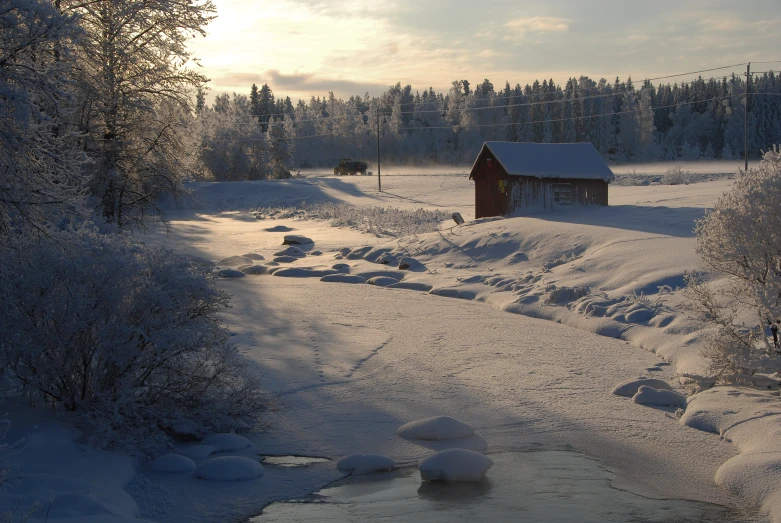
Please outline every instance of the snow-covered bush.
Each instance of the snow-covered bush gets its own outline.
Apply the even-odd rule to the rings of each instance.
[[[684,170],[681,165],[678,164],[673,167],[668,168],[664,176],[660,180],[660,184],[665,185],[681,185],[688,184],[692,175],[692,173],[688,170]]]
[[[441,221],[451,218],[447,212],[436,210],[432,211],[424,209],[406,210],[376,206],[356,206],[343,203],[324,202],[317,204],[303,204],[293,207],[270,207],[254,209],[252,212],[258,219],[267,218],[281,219],[292,218],[319,220],[327,220],[335,227],[353,228],[380,237],[397,237],[414,234],[421,234],[438,230]]]
[[[759,167],[748,171],[738,178],[730,192],[723,195],[716,204],[697,225],[697,251],[707,268],[727,278],[717,285],[708,285],[695,275],[689,275],[687,292],[695,309],[705,320],[717,328],[705,355],[709,358],[717,375],[723,379],[743,373],[752,373],[758,369],[776,370],[777,359],[769,356],[771,349],[764,329],[768,322],[777,320],[781,315],[781,188],[781,149],[776,147],[765,153]]]
[[[24,393],[34,400],[42,399],[66,410],[79,412],[92,442],[99,445],[118,444],[143,450],[159,444],[167,436],[189,436],[253,428],[274,403],[247,370],[217,314],[228,306],[229,296],[216,287],[209,267],[162,249],[148,248],[128,240],[124,235],[101,235],[87,230],[74,233],[54,233],[40,241],[20,237],[10,246],[0,245],[0,361]]]

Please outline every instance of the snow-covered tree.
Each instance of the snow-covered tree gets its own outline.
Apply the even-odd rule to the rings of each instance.
[[[781,199],[781,150],[777,147],[765,153],[759,167],[743,174],[735,183],[732,190],[720,198],[713,209],[697,224],[697,251],[707,268],[725,277],[724,281],[715,286],[710,286],[691,277],[688,290],[693,299],[693,303],[704,319],[719,328],[706,353],[719,375],[724,378],[760,368],[776,369],[778,361],[769,357],[769,348],[764,328],[768,322],[781,318],[781,209],[778,203]]]
[[[59,14],[46,0],[5,0],[0,6],[0,235],[8,234],[15,225],[32,225],[40,229],[57,214],[73,218],[82,212],[82,198],[85,182],[80,171],[85,157],[76,149],[76,135],[64,120],[70,105],[66,85],[71,63],[71,55],[66,43],[77,33],[73,18]]]
[[[83,33],[75,45],[78,56],[78,93],[81,110],[79,122],[86,139],[85,149],[93,158],[91,189],[104,220],[123,226],[130,221],[142,222],[159,195],[178,191],[185,174],[178,170],[172,155],[180,144],[179,128],[166,118],[160,118],[158,114],[163,103],[176,103],[189,109],[191,91],[204,83],[206,78],[186,66],[192,57],[186,43],[192,36],[205,34],[205,26],[212,19],[215,9],[211,0],[180,1],[176,0],[94,0],[87,2],[79,0],[58,0],[57,4],[64,13],[76,16]]]

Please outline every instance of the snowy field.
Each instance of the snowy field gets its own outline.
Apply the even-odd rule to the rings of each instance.
[[[733,182],[725,175],[701,184],[612,186],[608,208],[570,208],[528,216],[473,220],[473,185],[464,174],[434,172],[382,177],[383,192],[377,192],[377,176],[332,177],[306,176],[289,180],[194,184],[191,199],[172,212],[170,234],[150,234],[145,241],[215,262],[227,277],[220,284],[233,295],[232,309],[224,316],[248,363],[285,402],[269,430],[245,435],[249,441],[227,438],[160,449],[165,460],[137,462],[125,454],[91,451],[49,413],[13,405],[9,442],[27,434],[27,446],[16,455],[18,480],[0,496],[4,510],[16,507],[14,522],[38,499],[42,506],[31,522],[244,521],[272,501],[304,496],[343,476],[335,460],[353,453],[390,458],[399,466],[414,465],[436,451],[457,447],[490,453],[532,450],[578,450],[598,459],[614,474],[614,486],[629,485],[647,494],[759,509],[781,523],[781,407],[776,380],[765,380],[773,389],[720,387],[686,398],[682,377],[703,373],[702,326],[687,315],[680,289],[685,271],[699,268],[692,225]],[[403,236],[376,229],[377,208],[458,212],[468,221],[460,227],[445,219],[436,231]],[[452,416],[474,428],[474,435],[453,440],[403,438],[396,431],[407,423],[434,416]],[[351,228],[336,226],[293,209],[324,203],[356,208]],[[316,456],[333,459],[301,469],[256,465],[260,456]],[[285,235],[301,235],[314,241],[281,254]],[[638,392],[638,377],[659,379]],[[227,257],[254,254],[250,261]]]

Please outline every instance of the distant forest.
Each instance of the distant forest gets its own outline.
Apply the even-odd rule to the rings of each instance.
[[[289,97],[275,96],[268,85],[252,86],[248,94],[219,94],[210,107],[206,105],[203,90],[198,93],[193,137],[199,139],[203,155],[204,178],[239,179],[283,176],[290,170],[313,167],[332,168],[342,156],[376,162],[378,116],[382,159],[390,163],[412,165],[471,164],[483,142],[493,140],[550,143],[589,142],[610,162],[669,161],[743,157],[746,79],[734,76],[655,85],[650,80],[637,87],[630,78],[624,81],[593,80],[585,76],[570,79],[562,86],[549,79],[511,88],[509,82],[499,91],[488,79],[473,87],[467,80],[455,80],[447,93],[436,92],[433,88],[421,91],[397,83],[379,97],[353,96],[344,101],[332,93],[293,104]],[[755,157],[781,141],[781,76],[768,71],[749,78],[748,156]]]

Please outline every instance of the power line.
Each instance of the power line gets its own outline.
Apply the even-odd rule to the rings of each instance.
[[[503,100],[517,98],[520,96],[531,97],[541,97],[568,93],[583,90],[587,91],[599,89],[599,86],[592,87],[580,88],[576,86],[571,89],[556,90],[545,93],[522,93],[519,95],[515,95],[487,98],[482,98],[479,100]],[[745,66],[747,63],[740,63],[731,65],[705,69],[682,73],[678,73],[669,75],[643,79],[644,82],[648,82],[661,79],[673,78],[714,71]],[[269,118],[279,116],[283,117],[291,115],[288,113],[281,113],[259,114],[252,113],[247,116],[257,117],[260,116]],[[754,63],[781,63],[781,61],[766,61],[764,62],[751,62]],[[407,111],[400,114],[408,114],[414,111]],[[614,96],[623,93],[610,93]],[[629,74],[628,79],[633,77]],[[718,78],[728,78],[726,76]],[[582,100],[587,97],[581,97]]]

